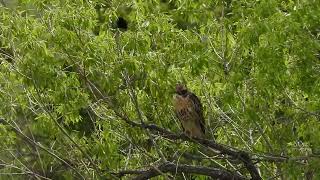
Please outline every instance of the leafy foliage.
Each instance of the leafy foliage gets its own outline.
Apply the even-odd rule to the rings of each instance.
[[[37,178],[66,179],[88,178],[93,179],[115,178],[118,171],[126,169],[138,169],[156,165],[165,159],[170,162],[209,167],[222,167],[249,177],[248,172],[240,165],[222,157],[197,144],[186,141],[171,141],[146,129],[131,126],[123,117],[137,123],[155,124],[176,133],[181,131],[179,123],[173,113],[171,100],[176,82],[183,82],[201,98],[205,109],[207,132],[207,138],[248,152],[258,168],[262,178],[277,177],[284,179],[300,179],[304,177],[320,177],[320,117],[320,73],[319,69],[320,51],[320,4],[317,0],[283,1],[276,0],[262,1],[209,1],[205,0],[191,1],[170,0],[136,1],[69,1],[21,0],[14,3],[2,2],[0,20],[0,118],[0,148],[0,173],[6,174],[4,178],[25,179],[15,173]],[[119,17],[128,24],[128,28],[117,28]],[[188,178],[186,174],[172,174],[173,178]],[[198,180],[207,178],[199,175]],[[130,180],[134,175],[127,175]]]

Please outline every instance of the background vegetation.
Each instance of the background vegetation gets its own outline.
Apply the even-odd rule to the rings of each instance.
[[[154,177],[161,179],[203,179],[214,178],[275,179],[320,179],[320,173],[320,29],[320,2],[316,0],[270,0],[266,1],[252,0],[199,0],[103,1],[20,0],[16,1],[1,1],[0,18],[0,179],[118,179],[144,179]],[[171,101],[175,85],[179,81],[187,84],[188,88],[199,96],[205,109],[207,131],[206,140],[188,138],[181,134],[180,124],[174,115]]]

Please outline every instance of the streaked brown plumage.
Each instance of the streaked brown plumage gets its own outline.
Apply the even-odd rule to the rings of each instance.
[[[202,105],[199,99],[196,95],[189,91],[187,89],[184,85],[180,84],[176,85],[176,90],[174,100],[174,104],[175,112],[182,125],[182,127],[184,131],[188,136],[195,137],[204,137],[205,133],[205,123],[203,115]]]

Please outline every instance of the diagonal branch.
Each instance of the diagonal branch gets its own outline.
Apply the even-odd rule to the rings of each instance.
[[[132,174],[138,175],[132,179],[137,180],[141,180],[148,179],[161,175],[160,171],[163,173],[169,173],[173,174],[180,173],[192,174],[203,175],[211,177],[215,179],[228,180],[232,179],[235,180],[241,180],[246,178],[236,173],[233,173],[222,169],[205,167],[201,166],[181,165],[177,165],[171,162],[166,162],[156,167],[152,167],[146,170],[127,170],[121,171],[115,174],[121,177],[122,176],[129,174],[134,175]]]
[[[146,129],[149,129],[151,132],[160,134],[163,137],[173,140],[182,140],[200,144],[206,147],[209,147],[213,149],[217,150],[222,154],[228,155],[232,157],[241,161],[249,172],[252,178],[252,179],[256,180],[261,179],[260,175],[258,171],[247,152],[233,148],[225,146],[226,145],[219,144],[214,141],[206,139],[198,138],[194,138],[192,139],[184,134],[176,134],[158,126],[154,124],[142,124],[132,121],[125,115],[120,114],[119,112],[115,112],[117,116],[121,118],[123,120],[128,124],[134,127],[138,127]]]

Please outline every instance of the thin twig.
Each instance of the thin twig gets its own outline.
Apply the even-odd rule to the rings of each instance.
[[[18,135],[25,141],[33,145],[38,147],[49,154],[50,155],[72,169],[73,170],[83,179],[85,179],[79,171],[72,166],[66,161],[62,158],[57,155],[39,143],[34,141],[23,133],[20,129],[16,127],[11,124],[6,120],[2,118],[0,118],[0,120],[11,127],[14,132]]]

